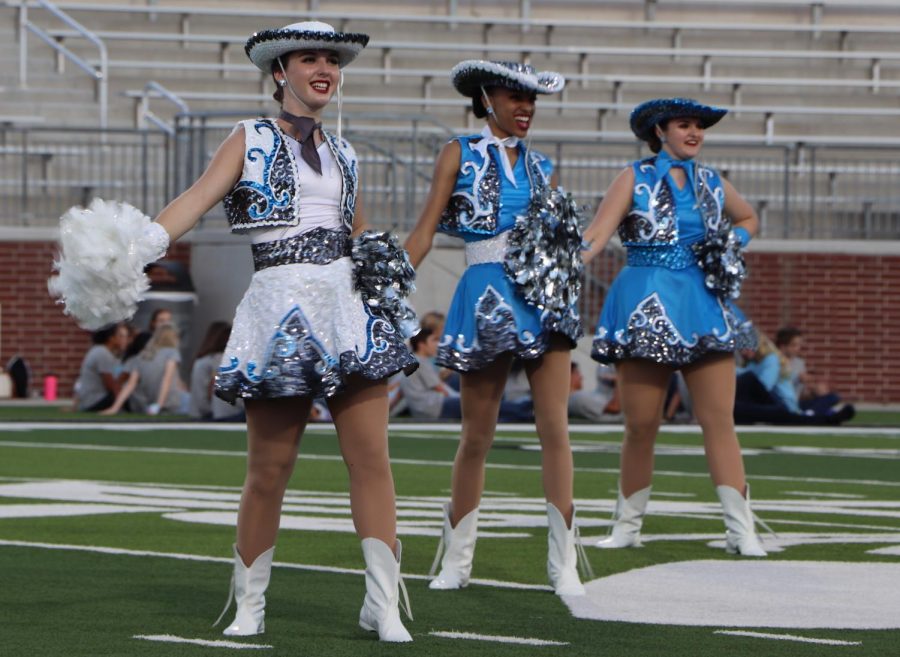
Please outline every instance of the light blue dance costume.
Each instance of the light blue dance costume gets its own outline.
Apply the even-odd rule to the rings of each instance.
[[[634,358],[645,359],[678,367],[694,362],[710,353],[734,351],[755,346],[756,340],[752,325],[731,300],[709,289],[691,246],[729,227],[730,221],[722,214],[726,194],[717,171],[692,161],[677,161],[663,150],[659,155],[633,163],[635,183],[631,210],[618,228],[622,243],[627,249],[627,264],[620,272],[607,293],[593,342],[592,358],[605,363]],[[669,172],[673,166],[682,166],[687,176],[687,183],[680,190]]]
[[[549,188],[553,166],[551,161],[542,154],[519,145],[515,165],[507,169],[496,144],[491,143],[487,127],[481,134],[457,138],[461,151],[459,171],[455,187],[438,227],[439,231],[465,239],[467,267],[458,284],[449,309],[436,361],[440,365],[462,372],[476,371],[493,362],[499,355],[508,352],[525,359],[535,359],[547,350],[551,333],[557,332],[567,337],[573,346],[582,333],[579,312],[573,307],[562,316],[527,303],[502,265],[507,253],[507,237],[518,216],[528,214],[533,199]]]

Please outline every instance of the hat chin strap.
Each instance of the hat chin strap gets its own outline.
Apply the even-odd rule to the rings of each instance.
[[[280,56],[276,59],[283,74],[283,80],[287,89],[291,95],[299,104],[310,112],[315,112],[309,105],[299,98],[288,78]]]
[[[343,102],[342,93],[342,89],[344,82],[343,72],[339,71],[339,80],[337,92],[338,102],[337,133],[338,140],[342,140],[342,106]],[[283,79],[286,87],[294,99],[302,106],[311,112],[315,112],[309,105],[299,98],[288,78],[280,57],[278,56],[277,61],[283,74]]]

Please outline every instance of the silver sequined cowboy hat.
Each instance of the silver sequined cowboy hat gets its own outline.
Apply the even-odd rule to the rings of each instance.
[[[245,43],[245,51],[250,60],[261,70],[266,73],[272,73],[272,64],[275,59],[287,53],[299,50],[329,50],[337,52],[341,69],[355,59],[369,41],[369,36],[361,33],[336,32],[332,26],[324,22],[307,21],[290,24],[279,29],[262,30],[253,34]]]
[[[562,74],[551,71],[536,71],[533,66],[517,62],[489,60],[465,60],[454,66],[450,73],[452,83],[458,92],[465,96],[473,98],[481,95],[481,88],[491,86],[499,86],[522,91],[529,91],[538,94],[549,94],[561,92],[565,86],[565,79]]]
[[[635,107],[630,116],[630,126],[633,133],[643,141],[649,141],[653,136],[655,126],[664,121],[675,118],[688,117],[699,119],[704,129],[715,125],[726,115],[728,110],[704,104],[689,98],[662,98],[644,102]]]

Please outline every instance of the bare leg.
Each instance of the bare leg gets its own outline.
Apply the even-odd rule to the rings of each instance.
[[[571,358],[569,346],[561,335],[553,335],[549,350],[535,361],[526,361],[525,368],[532,391],[537,432],[541,441],[543,486],[546,499],[558,509],[565,519],[567,526],[571,526],[573,511],[573,461],[568,432],[568,398],[570,390]]]
[[[358,377],[352,380],[346,391],[329,400],[329,406],[337,432],[343,458],[349,473],[351,509],[354,525],[360,539],[377,538],[394,549],[396,536],[396,514],[394,485],[389,461],[387,429],[389,406],[386,381],[371,381]]]
[[[248,430],[248,452],[247,471],[238,515],[237,530],[237,546],[244,564],[251,565],[259,555],[274,545],[278,529],[283,498],[296,462],[298,446],[309,414],[311,399],[294,397],[269,400],[247,400],[246,407]]]
[[[484,485],[485,460],[493,441],[502,397],[511,362],[511,356],[505,355],[483,369],[461,375],[462,434],[453,467],[451,505],[451,523],[454,527],[464,517],[479,505]]]
[[[673,371],[670,367],[645,360],[633,359],[620,362],[617,366],[620,395],[625,421],[625,431],[621,455],[620,489],[626,499],[636,492],[650,486],[652,479],[655,440],[661,421],[661,415],[669,380]]]
[[[724,485],[729,486],[745,494],[745,474],[741,450],[735,430],[733,416],[736,383],[734,358],[730,353],[707,357],[682,369],[693,402],[695,415],[703,430],[704,446],[711,476],[715,486]]]

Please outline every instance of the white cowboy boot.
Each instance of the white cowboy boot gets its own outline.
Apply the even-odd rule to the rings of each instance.
[[[442,571],[429,583],[429,588],[437,590],[457,589],[467,586],[471,572],[477,534],[478,508],[471,511],[458,522],[455,528],[451,526],[450,515],[450,504],[444,504],[444,522],[442,536],[435,559],[429,574],[434,575],[443,548],[443,557],[440,562]]]
[[[762,547],[754,528],[754,520],[749,501],[750,492],[749,485],[746,486],[746,499],[739,491],[732,487],[722,485],[715,488],[723,508],[726,531],[726,551],[730,554],[739,554],[743,556],[764,557],[768,554]]]
[[[235,620],[222,632],[226,636],[248,636],[262,634],[264,630],[265,592],[269,583],[274,552],[274,546],[258,556],[250,567],[245,566],[235,543],[233,547],[235,563],[232,584],[233,596],[237,606]],[[214,625],[218,623],[230,607],[232,595],[229,592],[229,599],[224,610]]]
[[[412,620],[405,588],[402,583],[400,572],[401,542],[396,540],[396,554],[381,540],[374,538],[364,538],[361,543],[366,566],[365,576],[366,586],[366,593],[359,617],[359,625],[365,630],[378,632],[380,642],[412,642],[412,637],[401,622],[399,611],[399,593],[401,589],[404,593],[406,613]]]
[[[575,512],[573,508],[572,526],[568,528],[562,513],[551,503],[547,503],[548,525],[548,549],[547,572],[550,583],[557,595],[584,595],[585,591],[578,574],[578,562],[580,543],[580,539],[575,523]]]
[[[608,537],[597,542],[596,547],[605,549],[635,547],[641,547],[640,533],[643,518],[650,496],[651,486],[635,492],[627,498],[623,496],[620,486],[615,514],[615,522]]]

